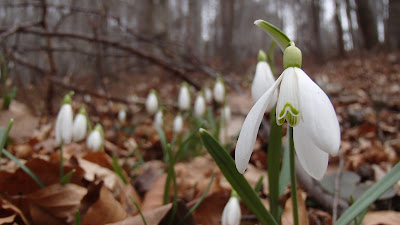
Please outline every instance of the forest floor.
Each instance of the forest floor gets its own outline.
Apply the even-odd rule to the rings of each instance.
[[[41,188],[14,162],[3,155],[1,159],[0,184],[0,224],[74,224],[76,209],[80,211],[82,224],[144,224],[138,213],[136,202],[144,215],[147,224],[166,224],[173,213],[173,204],[163,204],[166,171],[161,140],[152,123],[152,117],[146,113],[142,102],[151,88],[157,89],[167,108],[164,119],[164,127],[167,141],[173,140],[172,122],[176,112],[175,103],[181,80],[156,70],[152,76],[134,75],[124,75],[112,80],[104,79],[108,93],[101,93],[118,98],[131,100],[139,104],[107,101],[103,98],[89,97],[79,93],[73,97],[73,108],[76,113],[83,104],[87,109],[92,123],[101,123],[105,131],[104,152],[91,152],[86,146],[86,141],[64,145],[65,173],[75,169],[70,184],[59,185],[60,149],[54,138],[54,117],[34,115],[28,96],[21,96],[11,104],[10,109],[0,111],[0,127],[6,127],[10,118],[15,120],[9,136],[11,141],[7,146],[8,151],[17,157],[41,179],[46,187]],[[400,53],[370,53],[326,62],[323,66],[307,65],[303,69],[328,94],[335,108],[341,128],[341,144],[339,156],[330,158],[328,171],[321,185],[327,195],[334,196],[333,180],[338,172],[342,175],[341,192],[340,197],[348,204],[351,197],[356,198],[368,187],[383,177],[400,160]],[[203,201],[183,224],[220,224],[222,211],[230,196],[231,187],[201,144],[198,136],[189,146],[189,150],[175,166],[178,199],[179,203],[174,225],[197,203],[207,188],[213,173],[215,178]],[[240,82],[245,93],[239,94],[229,90],[227,101],[232,110],[232,119],[219,137],[228,147],[228,151],[233,151],[235,138],[239,131],[245,116],[252,106],[249,86],[253,72],[245,76],[236,75],[233,79]],[[363,221],[365,225],[381,224],[394,225],[400,221],[400,181],[395,186],[371,206]],[[324,206],[307,186],[300,182],[300,216],[311,225],[332,224],[332,208]],[[266,164],[268,156],[265,149],[269,139],[260,133],[245,176],[251,185],[255,185],[261,176],[267,177]],[[280,200],[283,209],[282,224],[291,224],[291,206],[285,193]],[[242,202],[242,224],[256,224],[257,220]],[[92,76],[79,81],[68,80],[69,83],[77,83],[89,90],[97,90]],[[268,208],[268,179],[264,179],[259,196]],[[117,174],[113,159],[114,155],[122,167],[126,183]],[[54,100],[54,112],[59,107],[57,103],[68,90],[59,89]],[[126,109],[128,113],[126,122],[118,121],[117,116],[120,109]],[[189,118],[185,123],[186,135],[197,126]],[[214,108],[216,119],[220,110]],[[173,198],[172,188],[168,200]]]

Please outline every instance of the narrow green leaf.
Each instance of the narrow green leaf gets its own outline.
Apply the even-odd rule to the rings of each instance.
[[[115,172],[121,179],[124,183],[124,184],[128,184],[128,182],[124,174],[123,173],[122,167],[119,165],[117,156],[115,155],[113,155],[112,160],[112,165],[113,169]]]
[[[287,35],[280,30],[280,29],[269,23],[263,20],[257,20],[253,23],[263,29],[278,45],[283,53],[287,46],[289,46],[289,44],[291,41],[287,36]]]
[[[376,183],[361,196],[351,207],[347,209],[337,221],[334,225],[346,225],[353,221],[357,216],[363,212],[363,210],[369,206],[377,199],[387,190],[400,180],[400,161],[392,169],[392,170],[386,174],[383,178]]]
[[[259,198],[256,193],[244,177],[244,176],[237,171],[234,160],[231,157],[216,140],[204,129],[200,128],[200,134],[204,145],[209,153],[213,158],[226,178],[242,199],[248,207],[256,216],[261,223],[267,225],[278,225],[276,221],[272,216],[266,209]]]
[[[143,214],[140,207],[139,206],[132,196],[130,196],[130,198],[132,202],[135,206],[137,208],[138,212],[142,219],[144,225],[147,225],[147,223]]]
[[[77,171],[74,169],[72,170],[66,174],[61,178],[60,182],[62,185],[70,183],[70,181],[72,177],[72,175]]]
[[[189,217],[194,210],[199,206],[206,196],[211,186],[211,185],[213,182],[215,176],[214,172],[211,177],[211,179],[206,189],[200,198],[196,203],[196,204],[191,207],[191,208],[185,215],[178,224],[179,225],[183,223],[187,218],[188,217]]]
[[[281,126],[277,125],[276,121],[276,117],[275,113],[270,113],[270,130],[268,150],[268,169],[267,167],[268,172],[269,190],[270,196],[269,194],[270,209],[271,213],[275,220],[279,221],[280,208],[279,199],[279,177],[281,166],[282,141],[283,130]],[[270,112],[276,112],[273,108]]]
[[[25,171],[41,188],[45,188],[45,186],[43,182],[31,171],[28,167],[21,163],[21,161],[6,150],[4,148],[0,151],[10,159],[14,161],[17,165],[21,167],[21,169]]]
[[[75,225],[81,225],[81,218],[79,209],[77,209],[75,215]]]
[[[161,146],[163,150],[164,157],[164,161],[166,164],[169,160],[167,155],[167,147],[168,143],[167,142],[165,133],[163,129],[159,127],[156,127],[157,132],[160,138]]]
[[[258,180],[254,188],[254,191],[257,193],[259,193],[261,190],[263,182],[264,177],[262,174]]]

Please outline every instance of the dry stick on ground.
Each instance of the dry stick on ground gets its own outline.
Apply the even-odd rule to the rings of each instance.
[[[334,200],[334,196],[324,191],[319,183],[310,176],[302,167],[299,163],[297,159],[296,160],[296,174],[298,181],[302,188],[320,204],[323,208],[329,212],[332,212],[333,208],[333,204],[332,203]],[[337,210],[337,215],[339,216],[350,206],[347,202],[342,199],[338,199]]]

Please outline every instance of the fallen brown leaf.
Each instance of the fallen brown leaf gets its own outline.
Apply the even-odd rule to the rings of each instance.
[[[68,223],[72,222],[75,214],[76,209],[78,208],[82,199],[86,195],[87,191],[86,188],[71,183],[63,185],[57,183],[35,192],[28,195],[28,197],[31,201],[31,216],[35,223],[36,224],[45,224],[47,220],[43,220],[44,214],[49,214],[49,216],[46,215],[45,217],[54,217],[61,221],[64,221]]]
[[[297,191],[298,204],[298,208],[299,224],[303,225],[307,225],[309,224],[306,206],[305,204],[305,200],[302,193],[303,193],[299,188]],[[286,202],[282,215],[282,224],[289,225],[293,225],[293,215],[292,200],[290,197]]]
[[[28,225],[30,224],[20,209],[16,206],[4,199],[0,198],[0,224],[14,223],[15,219],[19,217],[24,223],[24,224]]]
[[[400,212],[390,211],[378,211],[374,212],[368,212],[362,221],[364,225],[398,225],[400,221]]]
[[[87,211],[83,219],[82,224],[91,225],[99,225],[116,222],[125,219],[127,215],[125,211],[121,205],[114,197],[112,193],[104,186],[101,187],[98,199]]]

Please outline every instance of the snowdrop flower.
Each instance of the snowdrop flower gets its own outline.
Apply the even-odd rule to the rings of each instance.
[[[231,196],[223,211],[222,218],[222,225],[239,225],[241,220],[241,210],[238,197],[233,195],[234,196]]]
[[[223,119],[225,122],[229,122],[231,118],[231,111],[229,106],[227,105],[226,104],[222,110]]]
[[[330,154],[334,156],[338,154],[340,143],[340,130],[338,121],[333,107],[328,97],[317,84],[312,81],[305,72],[301,69],[301,51],[291,43],[291,46],[287,47],[284,53],[283,60],[285,69],[282,74],[268,91],[263,94],[250,111],[245,120],[240,133],[236,148],[235,155],[236,166],[239,172],[243,173],[248,163],[254,146],[261,120],[268,105],[272,102],[276,107],[276,116],[278,125],[282,125],[286,119],[289,125],[293,127],[293,137],[296,154],[302,167],[315,179],[320,180],[326,171]],[[278,102],[273,102],[273,94],[279,86]]]
[[[153,123],[155,127],[161,128],[163,125],[163,114],[162,110],[159,110],[156,114],[154,118],[154,122]]]
[[[126,121],[126,111],[125,109],[121,109],[118,113],[118,119],[121,123],[125,123]]]
[[[67,144],[71,143],[73,134],[73,113],[71,105],[71,97],[73,94],[73,92],[71,92],[66,95],[65,96],[62,102],[62,105],[58,114],[55,127],[55,134],[56,140],[59,145],[63,144]]]
[[[255,103],[271,86],[272,86],[275,81],[273,74],[269,65],[266,61],[267,57],[264,51],[260,50],[259,52],[258,59],[259,60],[256,67],[256,72],[252,83],[251,90],[252,97]],[[276,102],[276,100],[278,95],[277,91],[275,91],[273,96],[273,100],[270,102]],[[270,110],[273,106],[271,103],[267,108],[267,110]]]
[[[210,88],[208,87],[207,86],[204,90],[204,95],[206,103],[208,103],[208,104],[212,102],[213,98],[212,92]]]
[[[78,142],[82,140],[86,137],[87,129],[87,116],[86,111],[84,107],[81,107],[80,111],[76,116],[73,123],[73,140],[74,142]]]
[[[157,112],[158,108],[158,101],[157,94],[155,90],[151,90],[148,95],[146,102],[146,108],[147,112],[151,115],[153,115]]]
[[[214,88],[213,92],[215,101],[220,104],[224,104],[223,103],[225,99],[225,88],[223,79],[220,77],[218,77],[216,82]]]
[[[189,86],[185,81],[181,86],[178,98],[178,105],[180,110],[183,111],[189,110],[191,102],[190,92],[189,90]]]
[[[100,151],[103,147],[103,129],[101,125],[99,124],[97,124],[94,129],[90,134],[87,139],[87,141],[86,143],[88,148],[93,151]]]
[[[206,103],[202,93],[199,93],[196,98],[195,102],[194,109],[195,116],[200,117],[202,117],[204,114],[206,110]]]
[[[178,134],[182,132],[183,126],[183,119],[181,115],[179,113],[175,118],[173,124],[173,128],[174,132]]]

